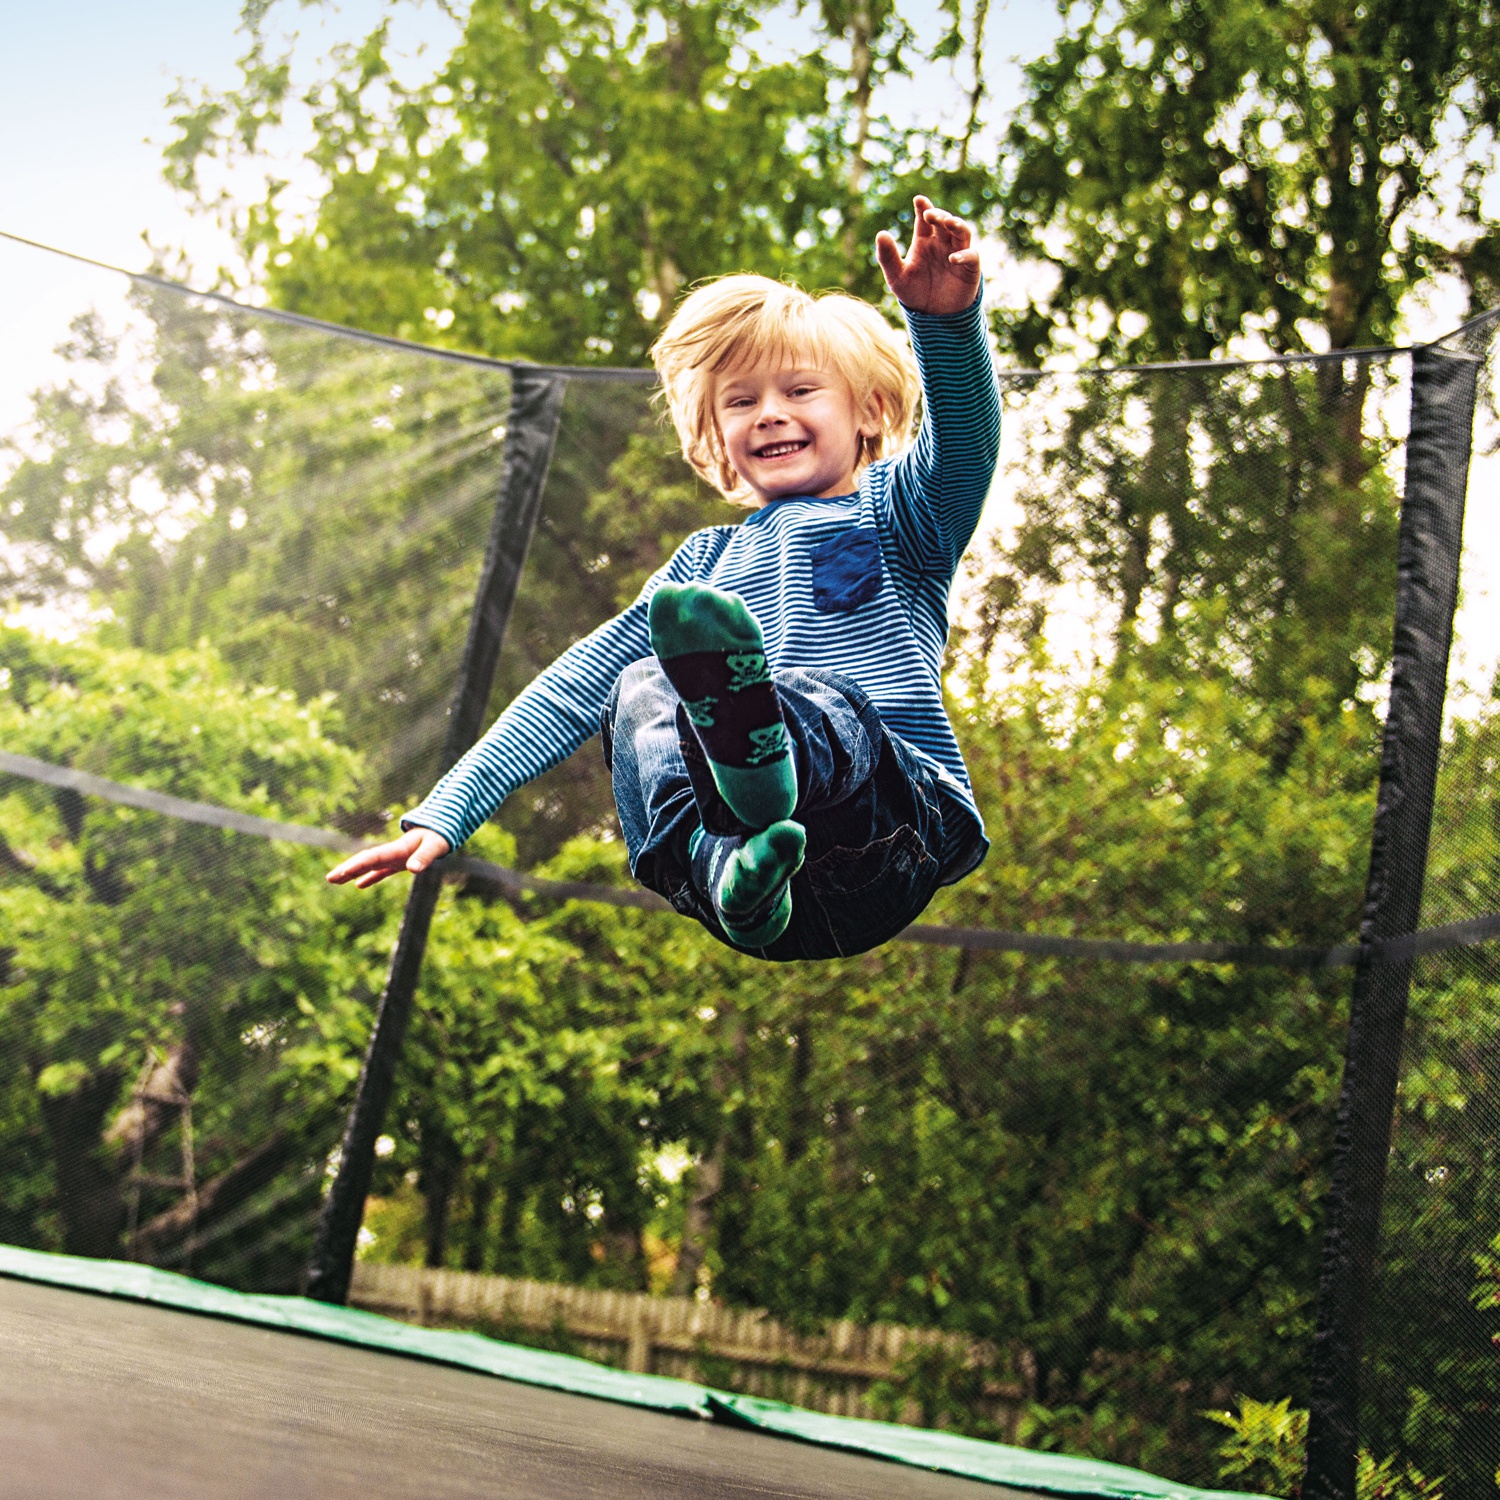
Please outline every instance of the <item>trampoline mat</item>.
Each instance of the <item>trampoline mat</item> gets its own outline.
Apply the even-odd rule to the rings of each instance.
[[[0,1495],[36,1500],[87,1495],[93,1500],[218,1500],[222,1497],[424,1500],[477,1496],[543,1500],[779,1496],[824,1500],[947,1500],[1029,1494],[687,1418],[679,1418],[322,1340],[27,1282],[0,1278]]]

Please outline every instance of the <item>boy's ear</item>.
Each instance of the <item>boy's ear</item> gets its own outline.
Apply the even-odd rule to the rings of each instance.
[[[872,392],[865,404],[857,428],[858,434],[873,441],[881,436],[885,428],[885,411],[883,399],[878,393]]]

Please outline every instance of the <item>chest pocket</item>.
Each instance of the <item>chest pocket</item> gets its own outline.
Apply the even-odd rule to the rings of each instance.
[[[836,535],[816,548],[811,555],[813,589],[815,609],[825,613],[845,613],[854,611],[877,595],[881,586],[881,562],[878,534],[874,528],[860,527]]]

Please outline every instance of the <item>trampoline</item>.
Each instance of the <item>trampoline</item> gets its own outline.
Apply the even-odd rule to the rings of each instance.
[[[0,1430],[9,1494],[36,1497],[287,1497],[457,1497],[505,1495],[521,1500],[573,1497],[906,1497],[945,1500],[996,1493],[990,1486],[694,1420],[650,1413],[415,1360],[63,1289],[6,1281],[0,1283],[0,1384],[5,1392]]]
[[[0,1278],[0,1436],[6,1495],[124,1500],[202,1497],[460,1497],[501,1494],[521,1500],[585,1497],[906,1497],[916,1500],[955,1500],[998,1492],[990,1485],[807,1445],[711,1422],[667,1415],[372,1350],[69,1289]]]
[[[934,1431],[820,1414],[664,1377],[636,1374],[463,1332],[422,1328],[301,1298],[244,1294],[152,1268],[0,1248],[0,1495],[118,1500],[276,1496],[454,1497],[501,1494],[519,1500],[601,1497],[898,1497],[931,1500],[987,1495],[1096,1497],[1100,1500],[1237,1500],[1111,1463],[1024,1450]]]

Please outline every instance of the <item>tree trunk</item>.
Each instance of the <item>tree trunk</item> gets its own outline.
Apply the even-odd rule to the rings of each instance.
[[[520,1245],[521,1222],[531,1175],[531,1162],[529,1154],[523,1147],[516,1147],[505,1175],[501,1220],[496,1246],[495,1271],[502,1275],[518,1275],[521,1266]],[[522,1123],[518,1121],[515,1137],[519,1140],[523,1134]]]
[[[471,1174],[470,1209],[466,1230],[463,1264],[465,1270],[476,1272],[484,1270],[487,1245],[489,1218],[495,1195],[494,1165],[492,1157]]]
[[[846,281],[852,280],[855,267],[861,264],[863,228],[857,208],[860,202],[868,169],[865,153],[870,127],[874,56],[873,46],[875,29],[871,0],[856,0],[850,11],[845,31],[851,46],[851,95],[855,113],[855,139],[852,146],[847,182],[849,216],[844,235],[844,252],[847,266]]]
[[[681,1297],[693,1295],[708,1246],[713,1220],[713,1208],[723,1186],[725,1151],[725,1136],[722,1132],[711,1153],[694,1170],[691,1191],[687,1202],[681,1245],[670,1291],[671,1295]]]
[[[197,1048],[191,1040],[185,1038],[172,1043],[164,1055],[152,1049],[158,1059],[135,1090],[129,1103],[110,1126],[105,1139],[120,1152],[122,1160],[138,1162],[153,1148],[192,1098],[199,1072]]]
[[[784,1157],[788,1165],[796,1164],[805,1155],[816,1116],[809,1090],[813,1046],[811,1017],[804,1012],[795,1034],[789,1084],[788,1121],[784,1144]]]
[[[95,1257],[112,1257],[120,1254],[120,1237],[127,1216],[119,1171],[101,1152],[103,1123],[118,1095],[121,1077],[113,1069],[95,1073],[71,1093],[36,1095],[53,1158],[58,1210],[63,1229],[63,1250],[70,1254]]]
[[[984,42],[990,0],[976,0],[971,54],[973,69],[973,84],[969,99],[969,113],[960,147],[958,166],[960,173],[967,169],[971,143],[979,127],[979,111],[984,95],[983,64]]]
[[[442,1267],[446,1257],[451,1200],[459,1177],[460,1161],[456,1143],[439,1127],[425,1126],[422,1131],[419,1153],[419,1189],[424,1197],[425,1219],[425,1264],[430,1268]]]
[[[278,1130],[229,1168],[199,1186],[195,1194],[152,1218],[136,1234],[137,1255],[144,1260],[159,1261],[185,1240],[198,1237],[205,1226],[231,1212],[269,1184],[299,1154],[300,1144],[295,1137]],[[197,1247],[187,1244],[188,1254]]]

